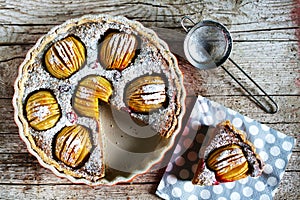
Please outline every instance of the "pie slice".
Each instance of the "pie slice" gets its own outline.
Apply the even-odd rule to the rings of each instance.
[[[263,170],[264,165],[258,154],[256,154],[254,145],[246,139],[244,132],[235,128],[229,121],[225,121],[218,124],[214,131],[214,136],[207,146],[200,150],[203,154],[198,162],[198,166],[194,175],[192,182],[194,184],[205,186],[206,185],[216,185],[220,183],[229,182],[235,181],[249,176],[255,177],[260,176]]]

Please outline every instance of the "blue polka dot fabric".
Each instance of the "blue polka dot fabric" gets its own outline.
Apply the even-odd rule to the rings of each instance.
[[[254,120],[240,114],[215,102],[209,100],[203,97],[199,96],[196,102],[190,117],[175,149],[161,181],[157,189],[156,194],[163,199],[175,199],[194,200],[203,199],[226,200],[228,199],[233,200],[251,199],[260,200],[270,200],[274,195],[290,158],[295,143],[295,139],[273,129]],[[249,177],[233,182],[223,183],[213,186],[203,186],[193,185],[191,181],[193,177],[197,167],[199,151],[204,140],[208,135],[209,127],[213,127],[224,120],[230,120],[233,125],[247,134],[246,138],[254,144],[256,151],[260,156],[265,164],[264,170],[261,176],[256,178]]]

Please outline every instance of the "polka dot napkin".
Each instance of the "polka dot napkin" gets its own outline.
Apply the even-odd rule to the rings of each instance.
[[[235,200],[244,199],[267,200],[272,199],[283,175],[295,143],[295,139],[268,127],[254,120],[240,114],[230,109],[224,107],[219,104],[202,97],[198,97],[186,126],[169,162],[164,175],[157,189],[156,194],[163,199],[182,199],[187,200],[208,199],[223,200],[230,199]],[[214,186],[198,186],[191,183],[195,171],[197,167],[198,155],[201,145],[205,138],[209,129],[224,120],[230,120],[235,127],[246,132],[247,139],[251,141],[256,148],[256,152],[260,155],[265,164],[263,173],[259,178],[248,177],[234,182],[224,183]]]

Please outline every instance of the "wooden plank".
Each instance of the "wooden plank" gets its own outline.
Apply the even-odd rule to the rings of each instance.
[[[300,135],[299,132],[300,128],[300,124],[298,123],[287,123],[283,124],[277,123],[273,123],[269,124],[265,124],[268,126],[272,127],[274,129],[291,136],[297,139],[296,148],[298,150],[300,150],[300,144],[299,139]]]
[[[300,116],[299,107],[299,96],[274,96],[273,98],[275,102],[277,102],[279,109],[277,113],[272,115],[268,114],[263,111],[250,99],[246,96],[208,96],[207,99],[217,102],[242,114],[263,123],[272,123],[272,125],[275,123],[284,124],[299,123]],[[0,99],[0,111],[2,111],[3,115],[0,119],[0,133],[18,132],[15,125],[13,115],[14,111],[11,103],[11,99]],[[261,99],[264,103],[265,98]],[[292,131],[298,131],[297,130]]]
[[[12,61],[17,62],[14,66],[16,67],[11,70],[14,71],[15,71],[21,63],[23,59],[25,59],[26,54],[29,49],[32,48],[33,45],[17,45],[13,44],[15,45],[4,45],[0,46],[0,50],[1,54],[0,61],[1,64],[4,63]],[[15,64],[13,63],[8,63],[11,64]]]
[[[270,94],[284,95],[289,94],[300,94],[295,84],[298,74],[299,63],[297,51],[297,42],[254,42],[237,42],[235,45],[235,49],[232,53],[232,58],[262,87]],[[211,70],[202,71],[194,68],[185,61],[180,61],[182,71],[185,75],[185,83],[189,94],[200,94],[204,96],[211,95],[224,95],[228,94],[233,95],[240,95],[245,94],[240,88],[222,68],[218,68]],[[17,74],[17,70],[30,46],[31,45],[17,45],[15,46],[0,46],[0,60],[0,98],[10,98],[13,94],[13,84]],[[233,74],[248,88],[254,90],[254,94],[262,94],[258,91],[255,91],[256,87],[230,63],[228,61],[223,65]],[[258,49],[254,53],[253,49]]]
[[[50,30],[54,25],[19,25],[1,24],[0,27],[0,45],[22,44],[32,44],[36,43],[39,38]]]
[[[59,24],[70,18],[78,17],[84,14],[97,13],[108,13],[116,15],[121,15],[139,20],[146,25],[164,27],[176,27],[180,26],[180,20],[182,16],[187,15],[192,16],[196,22],[204,18],[215,19],[227,24],[240,24],[239,30],[242,30],[293,26],[290,15],[291,10],[296,6],[297,1],[287,0],[277,2],[273,0],[257,1],[252,0],[248,1],[232,1],[204,0],[200,2],[191,0],[183,2],[179,1],[166,1],[154,2],[140,1],[136,2],[126,1],[98,1],[94,0],[87,2],[76,0],[71,3],[67,2],[49,1],[40,1],[34,0],[26,1],[17,0],[13,1],[1,1],[0,6],[1,24]]]
[[[299,76],[299,40],[296,36],[299,32],[299,13],[293,11],[299,8],[299,0],[268,0],[258,1],[254,0],[240,1],[225,0],[227,1],[210,0],[196,1],[192,0],[182,1],[157,1],[151,2],[142,0],[138,1],[99,1],[95,0],[85,1],[76,0],[70,1],[59,1],[31,0],[27,1],[15,0],[0,1],[0,110],[1,114],[0,123],[0,181],[1,199],[68,199],[81,199],[85,198],[98,199],[159,199],[153,194],[164,171],[156,171],[139,176],[130,184],[124,184],[108,187],[91,188],[84,185],[74,185],[63,179],[58,178],[48,170],[40,166],[35,158],[27,153],[26,147],[17,134],[18,130],[13,121],[13,109],[11,103],[11,98],[13,94],[13,82],[17,74],[17,69],[29,48],[31,48],[38,38],[47,32],[55,25],[61,24],[68,19],[92,13],[104,13],[118,15],[123,15],[142,22],[146,26],[152,26],[170,28],[183,32],[180,23],[181,16],[188,15],[195,21],[205,19],[213,19],[225,24],[231,32],[234,42],[233,50],[231,56],[255,80],[270,94],[274,95],[274,98],[280,107],[280,111],[274,115],[265,114],[250,101],[228,75],[220,68],[209,72],[196,70],[187,65],[181,66],[185,75],[185,84],[189,95],[200,94],[264,123],[273,128],[294,137],[299,141],[300,120],[299,113],[299,87],[294,83]],[[300,199],[300,181],[299,162],[300,144],[298,141],[286,172],[274,199]],[[244,80],[243,76],[228,63],[224,64],[242,81],[251,89],[253,85]]]
[[[154,195],[155,191],[157,187],[158,183],[153,184],[139,184],[137,190],[137,185],[133,184],[125,184],[112,186],[101,186],[94,188],[84,185],[79,185],[51,184],[47,185],[43,184],[0,184],[1,194],[1,198],[8,199],[67,199],[71,198],[78,199],[89,198],[94,199],[105,198],[109,193],[109,199],[119,199],[125,197],[128,199],[160,199]],[[299,199],[300,195],[297,191],[300,185],[299,179],[300,175],[300,172],[293,172],[291,173],[285,173],[282,181],[274,198],[275,200],[284,199]]]
[[[0,23],[0,45],[9,45],[16,44],[14,45],[23,44],[21,45],[28,44],[32,44],[36,43],[38,39],[48,32],[52,28],[57,25],[15,25],[7,24],[1,25]],[[288,28],[283,28],[264,30],[266,29],[258,30],[231,30],[231,35],[234,42],[238,42],[249,41],[253,42],[258,41],[276,41],[280,42],[289,41],[298,41],[296,35],[296,31],[300,29],[296,27],[292,27]],[[181,34],[185,35],[182,28],[172,28],[174,30],[180,35]],[[166,30],[172,29],[170,28],[166,28]],[[156,27],[149,27],[152,28]]]
[[[60,178],[55,175],[51,170],[45,168],[40,165],[35,157],[28,153],[12,154],[1,153],[0,164],[0,185],[3,184],[72,184],[69,180],[65,178]],[[160,169],[149,172],[138,176],[131,182],[132,184],[143,183],[157,183],[161,178],[164,172],[164,168]]]
[[[298,41],[298,39],[296,36],[296,31],[300,29],[300,28],[296,27],[292,27],[290,28],[286,28],[271,30],[244,30],[238,31],[232,30],[231,33],[232,38],[234,42],[240,42],[249,41],[253,42],[258,41],[274,41],[279,42],[294,41]]]
[[[299,107],[297,107],[297,103],[299,98],[297,96],[293,97],[289,96],[285,97],[276,97],[275,101],[277,102],[280,107],[278,113],[273,115],[267,114],[258,108],[256,106],[251,100],[245,97],[241,97],[237,96],[224,98],[225,97],[212,97],[206,97],[219,103],[235,110],[270,127],[281,132],[294,137],[299,138],[299,131],[300,127],[299,116]],[[0,119],[0,134],[3,139],[0,142],[0,149],[4,152],[14,150],[16,150],[12,152],[20,152],[19,149],[25,149],[24,143],[19,143],[20,139],[18,136],[18,129],[14,121],[13,114],[13,109],[9,99],[0,99],[0,112],[4,113]],[[297,142],[297,147],[300,151],[300,144],[298,139]],[[10,141],[17,141],[15,143]]]
[[[14,188],[16,184],[22,186],[28,186],[25,188],[40,187],[54,187],[58,185],[62,187],[67,187],[68,190],[74,190],[75,185],[70,184],[69,180],[58,178],[48,170],[40,166],[35,158],[29,154],[1,154],[0,159],[0,186],[1,188],[9,186],[10,188]],[[279,195],[278,199],[280,199],[282,192],[286,193],[291,191],[286,189],[288,184],[290,188],[297,188],[299,185],[299,181],[295,180],[295,176],[299,178],[299,152],[295,152],[297,153],[292,154],[286,173],[277,193]],[[157,185],[160,179],[164,172],[164,169],[162,169],[157,171],[153,171],[137,177],[131,184],[139,184],[139,190],[136,192],[140,192],[144,189],[141,183],[148,184],[150,181],[152,185]],[[124,186],[116,185],[118,186],[111,187],[111,193],[113,193],[120,188]],[[102,190],[106,188],[106,186],[97,187],[97,190]],[[16,191],[15,195],[23,192],[21,191]],[[87,186],[81,186],[84,188],[90,188]],[[2,194],[2,197],[5,197],[5,194]],[[66,184],[69,186],[61,186]]]
[[[284,175],[282,180],[275,195],[274,200],[291,199],[300,199],[300,195],[299,191],[300,185],[300,172],[297,172],[287,173],[287,171]]]
[[[53,174],[50,170],[43,167],[38,163],[37,159],[30,154],[26,153],[17,154],[13,154],[1,153],[0,160],[0,185],[3,184],[69,184],[71,183],[68,179],[64,178],[60,178]],[[163,175],[165,168],[157,170],[153,170],[144,174],[137,176],[132,182],[132,184],[143,183],[158,183]],[[300,152],[294,152],[291,157],[288,165],[286,171],[287,175],[296,172],[300,172],[300,167],[299,169],[300,162],[299,155],[300,157]]]
[[[13,188],[13,185],[25,185],[30,188],[33,187],[44,187],[59,185],[68,185],[68,190],[73,190],[76,185],[71,185],[69,181],[65,179],[58,178],[47,169],[44,168],[39,165],[33,156],[26,154],[1,154],[0,167],[1,176],[0,177],[0,187],[3,187],[3,185],[8,185]],[[285,189],[287,185],[290,185],[290,188],[297,188],[299,185],[299,181],[295,180],[295,175],[299,174],[299,169],[295,169],[295,166],[299,166],[299,152],[296,154],[294,153],[291,158],[286,172],[285,173],[284,178],[277,193],[279,195],[283,192],[290,192]],[[146,184],[150,182],[155,185],[159,183],[164,171],[164,169],[156,171],[153,171],[137,177],[131,184],[137,184],[142,185]],[[123,186],[118,185],[113,187],[111,192],[114,193],[114,190]],[[96,188],[102,190],[103,186]],[[141,190],[144,188],[139,186],[139,189]],[[89,186],[81,186],[84,188]]]
[[[0,99],[0,111],[1,115],[0,122],[0,132],[10,133],[11,132],[18,132],[17,126],[16,125],[14,121],[14,110],[12,104],[12,100],[10,99]]]
[[[1,134],[0,146],[1,144],[0,151],[2,153],[28,153],[27,148],[25,144],[21,139],[18,134]]]
[[[210,96],[206,98],[216,102],[217,102],[242,114],[256,120],[266,124],[275,129],[287,134],[296,136],[299,131],[300,116],[299,107],[299,96],[277,96],[273,98],[277,103],[279,107],[278,113],[272,115],[264,113],[260,108],[256,106],[252,100],[247,97],[241,96],[226,96],[228,97],[220,96]],[[0,111],[2,115],[0,119],[0,134],[18,133],[18,129],[14,121],[14,112],[13,107],[11,103],[11,99],[0,99]]]
[[[274,101],[278,103],[279,109],[276,114],[267,114],[252,101],[252,100],[245,96],[228,96],[224,97],[220,96],[209,96],[208,99],[215,101],[228,108],[230,108],[242,114],[258,121],[262,123],[271,123],[270,126],[271,126],[275,123],[286,124],[298,122],[299,123],[300,116],[299,107],[299,96],[273,96]],[[263,102],[267,99],[261,98],[257,97]]]
[[[139,184],[137,190],[137,185],[128,185],[104,186],[93,188],[85,185],[81,185],[76,185],[0,185],[1,194],[1,198],[6,199],[128,199],[158,199],[158,197],[154,194],[157,187],[157,185],[149,184]]]
[[[4,133],[0,134],[1,139],[0,142],[0,153],[28,153],[27,148],[25,144],[20,138],[18,134],[19,133],[9,134],[2,134]],[[281,124],[277,124],[278,127],[286,127],[288,126],[295,127],[296,130],[294,132],[287,134],[293,137],[298,139],[296,145],[293,150],[296,151],[300,151],[299,133],[299,129],[300,123],[296,124],[286,124],[288,125]]]

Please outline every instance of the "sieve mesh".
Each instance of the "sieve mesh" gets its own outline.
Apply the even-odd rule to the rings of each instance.
[[[191,63],[192,63],[198,67],[203,69],[216,67],[222,64],[228,57],[230,53],[232,43],[230,35],[226,28],[221,25],[221,24],[210,21],[203,21],[202,23],[198,24],[190,30],[189,34],[188,34],[185,46],[185,52]]]

